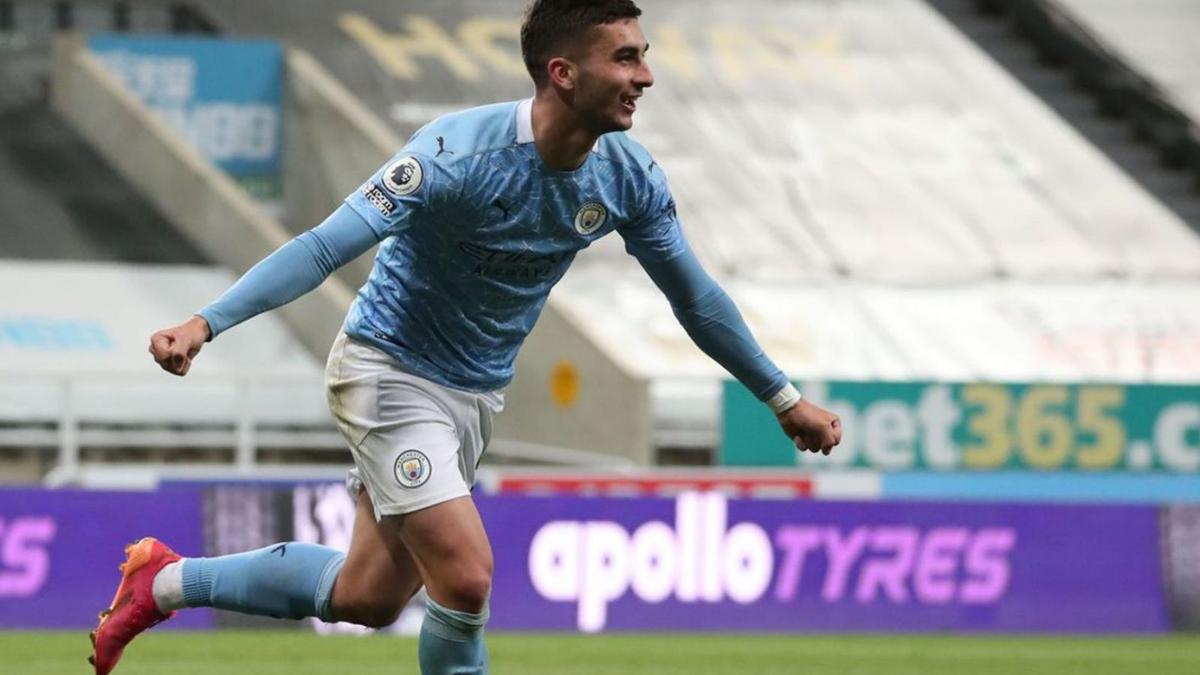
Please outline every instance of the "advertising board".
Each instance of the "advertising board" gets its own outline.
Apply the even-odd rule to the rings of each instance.
[[[735,381],[724,385],[721,458],[723,465],[797,465],[814,470],[865,468],[887,471],[1049,472],[1058,471],[1199,474],[1200,470],[1200,386],[1170,385],[884,382],[836,382],[799,384],[805,397],[841,416],[845,433],[838,451],[827,457],[794,452],[767,408]]]
[[[226,171],[257,197],[268,201],[279,198],[283,132],[282,113],[282,50],[277,42],[261,40],[95,35],[87,42],[92,51],[148,106],[215,165]]]
[[[1157,508],[1136,507],[981,504],[810,502],[775,500],[731,500],[718,493],[687,493],[671,499],[493,497],[481,500],[481,510],[492,537],[496,559],[492,611],[494,628],[533,630],[900,631],[1094,632],[1161,631],[1167,627],[1158,550]]]
[[[174,490],[168,493],[144,492],[100,492],[73,490],[0,489],[0,628],[47,629],[81,629],[95,626],[98,612],[108,607],[120,578],[118,567],[124,560],[123,546],[151,533],[162,538],[183,554],[203,551],[203,511],[199,492]],[[212,613],[206,610],[184,612],[164,626],[171,628],[206,628],[212,625]]]

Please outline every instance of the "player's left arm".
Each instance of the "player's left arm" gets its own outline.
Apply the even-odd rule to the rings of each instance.
[[[769,359],[754,338],[732,299],[705,271],[688,245],[683,240],[681,253],[665,261],[640,259],[642,267],[668,299],[677,318],[694,343],[741,382],[773,410],[782,429],[799,449],[827,454],[840,442],[842,429],[837,416],[803,399],[781,370]]]
[[[643,198],[638,218],[619,228],[627,252],[634,256],[669,301],[677,318],[694,343],[735,377],[771,408],[784,432],[800,449],[828,454],[840,441],[842,432],[840,420],[833,414],[803,399],[782,371],[769,359],[755,340],[735,304],[703,268],[683,236],[673,199],[661,168],[654,163],[637,162],[646,172],[630,174],[639,179],[638,192]]]

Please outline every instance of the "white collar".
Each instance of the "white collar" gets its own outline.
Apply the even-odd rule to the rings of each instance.
[[[519,102],[516,111],[516,122],[517,144],[522,144],[529,143],[534,141],[534,137],[532,125],[532,108],[533,98],[528,98]]]
[[[534,136],[532,124],[532,110],[533,98],[528,98],[519,102],[516,111],[516,124],[517,144],[522,144],[534,142]],[[598,151],[600,141],[598,137],[591,151]]]

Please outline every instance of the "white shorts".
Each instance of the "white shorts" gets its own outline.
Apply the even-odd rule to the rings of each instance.
[[[355,464],[346,482],[353,498],[365,487],[377,517],[409,513],[470,494],[477,467],[491,436],[492,416],[503,409],[503,392],[475,393],[449,388],[404,371],[394,358],[379,349],[350,338],[343,331],[335,340],[326,366],[326,381],[329,404],[339,430],[350,446]]]

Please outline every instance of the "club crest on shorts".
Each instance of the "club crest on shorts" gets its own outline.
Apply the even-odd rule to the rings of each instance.
[[[606,220],[607,216],[607,211],[602,203],[594,201],[590,201],[583,204],[576,213],[574,220],[574,227],[579,234],[588,235],[596,231],[602,227]]]
[[[431,474],[431,464],[426,455],[414,449],[401,453],[397,459],[394,466],[395,477],[401,486],[407,488],[416,488],[426,483]]]
[[[405,196],[413,193],[419,188],[423,180],[423,167],[416,157],[408,156],[391,163],[384,171],[382,177],[384,186],[388,191],[397,196]]]

